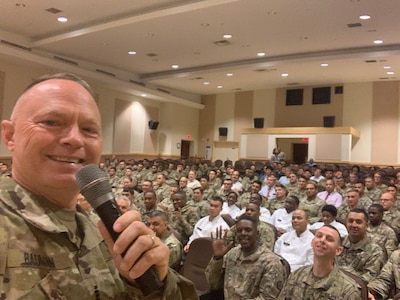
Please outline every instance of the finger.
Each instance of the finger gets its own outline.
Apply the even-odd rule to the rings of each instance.
[[[139,212],[134,210],[129,210],[129,211],[120,216],[115,222],[113,226],[113,230],[116,232],[121,232],[126,228],[134,221],[141,221],[141,216]]]
[[[117,266],[119,264],[121,260],[121,256],[113,251],[114,242],[112,238],[107,229],[102,221],[99,221],[98,226],[99,231],[101,234],[105,242],[114,261]]]
[[[114,244],[113,250],[118,254],[125,252],[128,248],[132,248],[133,244],[135,244],[137,239],[141,236],[154,235],[154,232],[149,228],[141,221],[133,221],[122,231],[117,239]],[[145,249],[143,241],[139,241],[138,246],[143,246],[138,248],[137,250],[143,252],[148,250],[149,248]],[[152,242],[147,239],[150,244]]]
[[[214,236],[212,231],[211,234],[211,239],[214,239]]]

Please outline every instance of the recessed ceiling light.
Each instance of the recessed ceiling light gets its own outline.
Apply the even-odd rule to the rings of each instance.
[[[57,21],[62,22],[67,22],[68,20],[68,18],[66,17],[59,17],[58,16]]]
[[[224,87],[222,85],[218,85],[217,88],[220,89]]]
[[[288,77],[290,75],[286,73],[284,73],[280,75],[283,77]]]
[[[258,55],[256,56],[262,57],[266,55],[266,53],[264,52],[260,52],[256,54]]]
[[[361,15],[360,14],[359,19],[363,20],[367,20],[371,18],[371,16],[369,15]]]
[[[147,97],[147,94],[143,93],[140,95],[143,97]]]
[[[27,6],[23,3],[16,3],[15,5],[20,8],[23,8]]]
[[[129,51],[128,54],[130,55],[134,55],[138,52],[134,51]]]
[[[383,42],[383,40],[374,40],[374,44],[382,44]]]
[[[275,11],[268,11],[267,14],[270,15],[275,15],[278,13]]]
[[[231,77],[233,76],[233,73],[227,73],[226,76]]]
[[[178,69],[179,67],[180,66],[175,64],[171,66],[173,69]]]
[[[327,63],[321,63],[320,67],[321,66],[322,67],[326,67],[330,65]]]
[[[210,83],[211,82],[206,82],[208,81],[202,83],[205,85],[209,85]]]
[[[224,34],[223,37],[224,39],[228,39],[232,38],[232,35],[230,34]]]
[[[384,69],[391,69],[391,66],[384,66]]]
[[[392,75],[396,74],[392,71],[390,71],[385,73],[388,75]]]

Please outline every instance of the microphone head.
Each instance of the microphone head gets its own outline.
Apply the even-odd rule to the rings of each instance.
[[[99,205],[96,200],[109,193],[113,194],[112,193],[112,189],[108,181],[108,178],[106,174],[94,164],[89,164],[80,169],[76,174],[77,184],[79,188],[81,193],[91,205],[95,208]]]

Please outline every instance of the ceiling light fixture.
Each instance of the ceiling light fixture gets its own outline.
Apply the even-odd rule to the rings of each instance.
[[[231,77],[233,76],[233,73],[227,73],[226,76]]]
[[[290,75],[286,73],[284,73],[280,75],[283,77],[288,77]]]
[[[128,54],[131,55],[136,55],[137,52],[135,51],[128,51]]]
[[[147,97],[147,94],[143,93],[140,95],[143,97]]]
[[[327,63],[321,63],[320,67],[321,66],[322,67],[326,67],[330,65]]]
[[[232,35],[230,34],[224,34],[223,37],[224,39],[228,39],[232,38]]]
[[[359,19],[363,20],[367,20],[371,18],[371,16],[369,15],[361,15],[360,14]]]
[[[175,64],[170,67],[173,69],[178,69],[179,67],[179,65]]]
[[[391,69],[391,66],[384,66],[384,69]]]
[[[383,40],[374,40],[374,44],[382,44],[383,42]]]
[[[218,85],[217,87],[218,89],[222,89],[224,87],[222,85]]]
[[[202,83],[205,85],[209,85],[210,83],[211,82],[206,82],[208,81]]]
[[[68,18],[66,17],[59,17],[58,16],[57,21],[63,23],[68,21]]]
[[[390,71],[385,73],[388,75],[392,75],[396,74],[392,71]]]
[[[258,58],[259,57],[262,57],[266,55],[266,53],[264,52],[261,52],[257,53]]]

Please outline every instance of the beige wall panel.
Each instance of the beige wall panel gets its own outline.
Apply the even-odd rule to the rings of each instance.
[[[228,135],[226,140],[232,141],[234,137],[234,119],[235,97],[235,93],[228,93],[226,94],[219,94],[216,96],[215,117],[214,140],[220,140],[218,129],[220,127],[228,127]]]
[[[315,159],[322,161],[326,160],[341,161],[341,150],[342,136],[338,134],[318,134],[316,140],[316,150]]]
[[[114,118],[113,149],[113,153],[117,154],[120,153],[120,154],[129,153],[130,149],[130,132],[132,116],[131,115],[131,102],[126,101],[122,100],[116,99],[115,104]]]
[[[373,87],[372,123],[372,129],[371,160],[377,163],[390,164],[397,161],[398,132],[399,130],[398,124],[399,112],[398,104],[400,99],[399,96],[399,81],[394,81],[392,82],[374,82]]]
[[[309,87],[311,86],[301,87],[304,89],[303,98],[303,105],[286,106],[286,88],[277,89],[277,97],[275,113],[275,127],[323,127],[323,116],[332,115],[336,117],[335,126],[342,126],[343,96],[343,94],[335,94],[334,92],[336,84],[331,86],[331,104],[312,104],[312,87],[326,87],[330,85],[325,85],[323,86],[317,86]]]
[[[267,89],[265,90],[260,90],[254,91],[253,98],[253,118],[257,118],[260,117],[264,118],[264,127],[266,128],[271,127],[275,127],[275,113],[276,93],[276,89]],[[250,128],[253,128],[253,123],[252,125]]]
[[[215,125],[216,117],[215,119],[216,105],[216,95],[208,95],[202,97],[202,103],[206,106],[201,110],[199,112],[199,132],[198,153],[200,157],[205,157],[205,150],[207,146],[213,147],[213,144],[216,126]]]
[[[371,129],[372,107],[372,93],[373,89],[371,81],[366,83],[352,83],[344,85],[344,96],[343,119],[343,126],[350,126],[360,131],[360,139],[353,142],[353,147],[351,155],[351,161],[356,162],[371,162]]]
[[[160,151],[162,154],[175,155],[180,156],[180,149],[177,148],[177,143],[181,143],[181,140],[187,140],[191,141],[190,150],[190,156],[198,156],[198,147],[199,117],[199,110],[172,103],[164,103],[160,111],[160,120],[159,137]],[[191,138],[187,139],[187,134],[191,134]]]
[[[242,128],[253,128],[253,91],[247,91],[245,92],[238,92],[235,94],[234,117],[234,131],[233,140],[240,141],[241,131]]]
[[[267,159],[271,156],[267,154],[268,144],[268,135],[260,134],[249,135],[251,134],[245,136],[247,136],[246,154],[246,158],[258,158],[256,159],[263,158]]]

